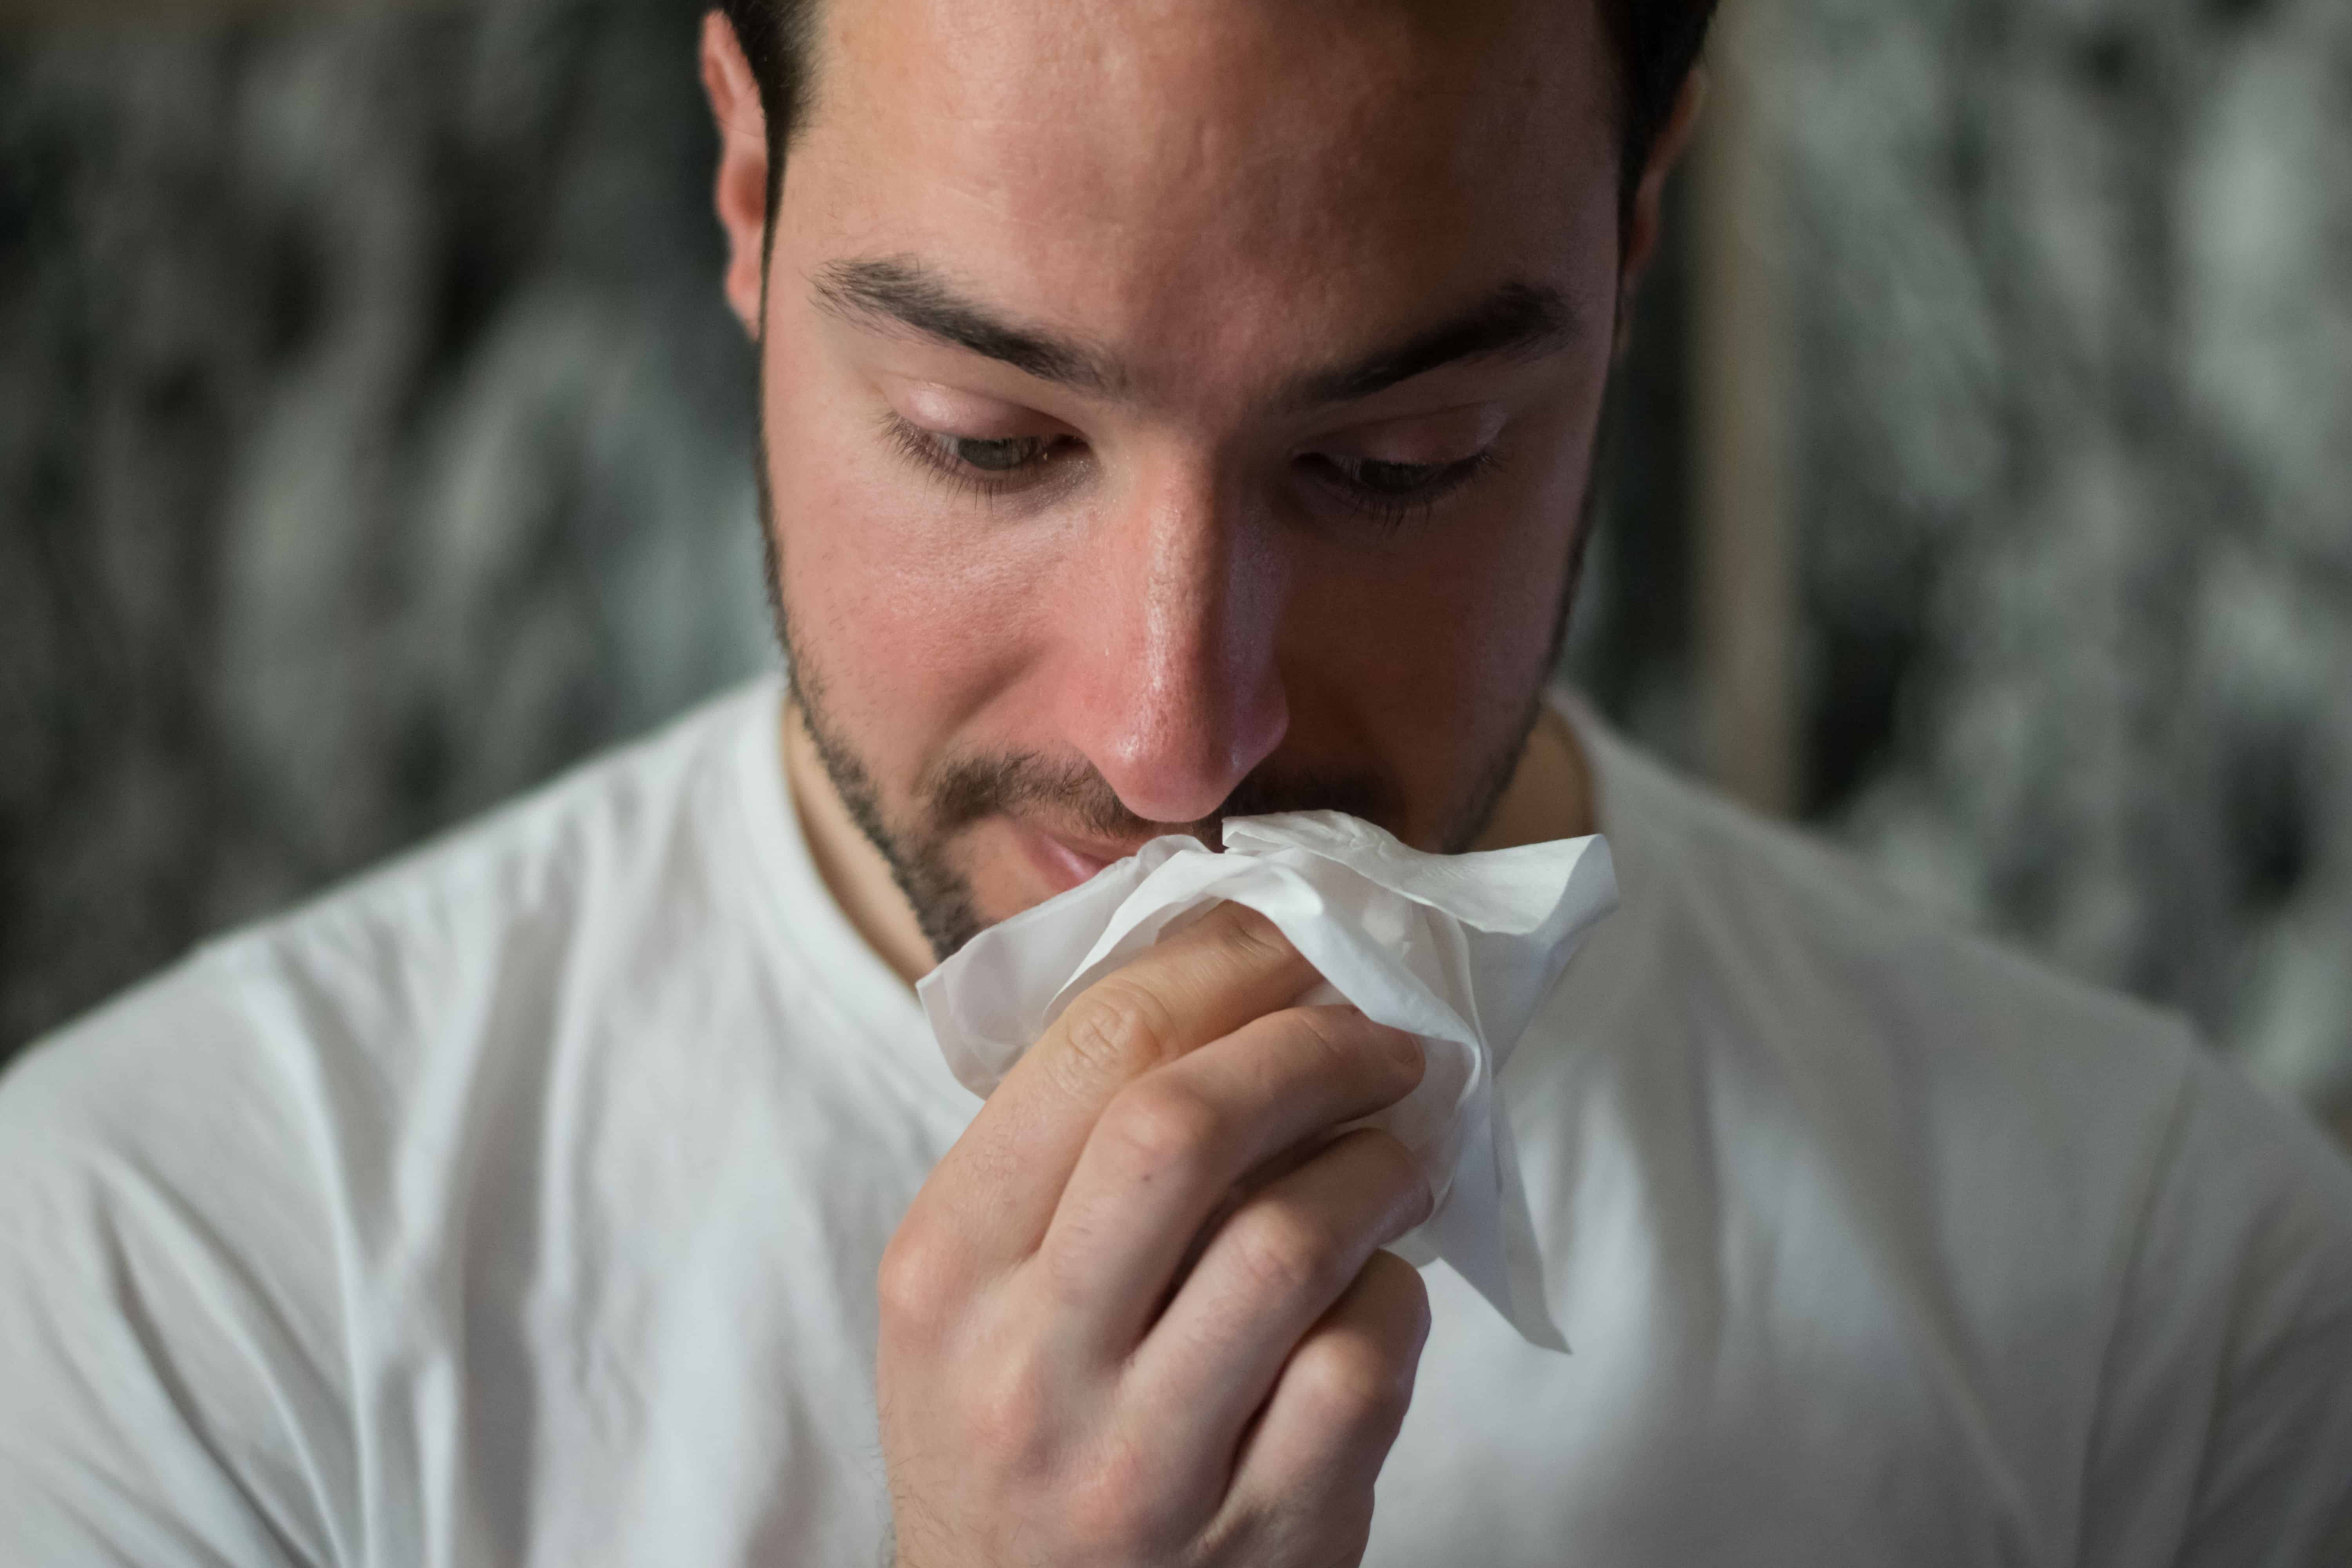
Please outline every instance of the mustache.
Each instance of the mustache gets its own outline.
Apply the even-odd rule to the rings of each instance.
[[[1032,752],[957,760],[939,765],[925,780],[919,793],[927,803],[933,830],[943,837],[991,816],[1044,810],[1051,819],[1096,839],[1126,843],[1172,834],[1188,834],[1222,851],[1223,822],[1232,818],[1303,811],[1334,809],[1394,830],[1400,813],[1397,793],[1383,778],[1367,772],[1276,769],[1262,764],[1241,781],[1213,814],[1186,824],[1145,819],[1129,810],[1097,769],[1083,762],[1055,762]]]

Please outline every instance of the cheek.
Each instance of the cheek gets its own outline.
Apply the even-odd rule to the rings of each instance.
[[[1479,500],[1379,560],[1335,554],[1301,577],[1314,584],[1296,603],[1286,671],[1294,685],[1315,693],[1308,709],[1331,716],[1325,744],[1375,749],[1424,811],[1450,800],[1461,774],[1507,738],[1534,687],[1544,680],[1584,489],[1583,445],[1564,433],[1542,472],[1522,468]]]
[[[765,378],[769,479],[781,567],[780,589],[796,649],[823,679],[825,712],[858,750],[891,798],[1021,667],[1027,657],[1028,586],[1045,564],[1036,557],[1049,542],[1011,527],[980,525],[926,476],[916,472],[876,429],[876,408],[859,391],[833,382],[816,355],[796,356],[776,344]]]

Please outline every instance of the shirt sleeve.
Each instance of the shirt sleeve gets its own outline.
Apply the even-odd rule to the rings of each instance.
[[[28,1054],[0,1085],[0,1561],[31,1565],[286,1565],[338,1560],[323,1499],[349,1471],[332,1326],[321,1314],[318,1207],[283,1118],[256,1081],[268,1066],[255,1049],[223,1050],[231,1022],[197,985],[172,982]]]
[[[2085,1483],[2082,1563],[2189,1568],[2338,1568],[2352,1562],[2352,1165],[2308,1121],[2262,1097],[2230,1068],[2193,1053],[2120,1301],[2102,1376],[2103,1397]]]

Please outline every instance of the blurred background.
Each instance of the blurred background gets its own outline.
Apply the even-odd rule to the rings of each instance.
[[[2352,1135],[2352,7],[2327,0],[1732,0],[1715,46],[1709,132],[1674,195],[1674,241],[1643,301],[1616,404],[1604,516],[1569,646],[1570,670],[1617,723],[1695,773],[1843,844],[1910,896],[2083,975],[2183,1010],[2262,1082]],[[295,0],[15,0],[0,19],[0,1057],[225,927],[288,904],[771,662],[749,471],[751,357],[721,305],[692,0],[424,0],[363,6]]]

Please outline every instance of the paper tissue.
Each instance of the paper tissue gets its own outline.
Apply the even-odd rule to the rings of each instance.
[[[1371,1123],[1388,1128],[1424,1165],[1437,1200],[1432,1217],[1392,1247],[1417,1266],[1443,1258],[1536,1345],[1567,1349],[1543,1300],[1539,1259],[1508,1126],[1494,1090],[1499,1071],[1584,934],[1615,907],[1616,885],[1607,845],[1597,837],[1447,858],[1414,851],[1375,826],[1333,811],[1238,818],[1225,823],[1222,855],[1189,837],[1164,837],[1061,896],[985,931],[919,984],[921,1001],[955,1077],[985,1097],[1074,997],[1183,922],[1220,901],[1238,902],[1268,916],[1326,981],[1301,1004],[1349,1002],[1375,1020],[1422,1037],[1428,1065],[1419,1088]]]

